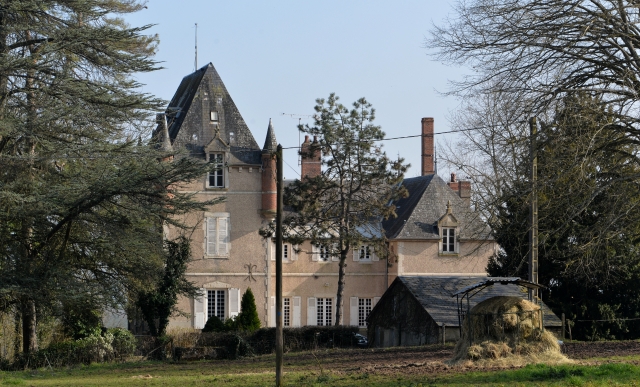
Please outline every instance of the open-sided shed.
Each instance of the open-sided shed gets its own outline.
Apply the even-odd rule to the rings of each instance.
[[[460,328],[458,303],[453,295],[460,290],[477,284],[488,277],[461,277],[449,276],[445,277],[425,276],[399,276],[390,286],[370,313],[368,319],[368,338],[371,345],[376,347],[409,346],[449,341],[457,341],[460,336]],[[471,308],[480,302],[495,296],[517,296],[527,299],[527,289],[512,282],[498,283],[494,286],[488,286],[469,300]],[[542,302],[545,328],[558,332],[561,326],[561,320]]]

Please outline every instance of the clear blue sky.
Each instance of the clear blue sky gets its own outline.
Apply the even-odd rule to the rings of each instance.
[[[147,3],[148,8],[126,19],[133,26],[156,24],[150,31],[159,35],[160,43],[157,58],[165,69],[138,77],[145,90],[169,101],[182,78],[194,70],[194,23],[198,23],[198,67],[212,61],[259,145],[263,145],[269,118],[273,120],[277,140],[285,147],[298,145],[297,118],[281,114],[312,115],[315,99],[335,92],[348,107],[358,98],[365,97],[377,109],[376,123],[391,137],[420,134],[421,117],[435,117],[435,133],[450,130],[446,117],[459,105],[457,100],[437,94],[447,89],[447,79],[460,79],[465,69],[447,67],[431,60],[423,44],[433,21],[439,23],[451,10],[449,2],[417,0],[403,1],[253,1],[158,0]],[[391,156],[399,154],[413,165],[406,176],[417,176],[420,172],[420,142],[418,138],[385,142],[384,150]],[[289,149],[285,155],[285,178],[298,178],[297,152]],[[311,122],[308,117],[301,117],[303,122]]]

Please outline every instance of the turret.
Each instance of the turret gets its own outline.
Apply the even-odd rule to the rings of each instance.
[[[275,153],[277,148],[277,143],[274,130],[270,119],[264,146],[263,146],[261,158],[262,162],[262,205],[260,213],[265,219],[273,219],[276,214],[277,205],[276,182],[276,157]]]
[[[156,115],[156,121],[158,124],[158,128],[156,133],[155,144],[157,149],[164,153],[169,153],[173,151],[170,136],[168,131],[168,127],[166,119],[166,114],[161,113]],[[163,161],[168,161],[173,159],[173,155],[167,155],[160,160]]]

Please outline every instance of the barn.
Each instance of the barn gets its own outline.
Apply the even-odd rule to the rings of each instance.
[[[370,345],[374,347],[409,346],[438,343],[444,341],[457,341],[460,336],[457,300],[452,295],[460,290],[474,285],[487,278],[446,276],[441,277],[429,276],[399,276],[393,282],[370,313],[367,322],[367,332]],[[527,298],[527,288],[511,283],[504,285],[498,283],[484,289],[473,296],[470,300],[470,308],[482,301],[495,296],[515,296]],[[556,332],[560,331],[562,324],[560,320],[543,302],[542,305],[545,328]]]

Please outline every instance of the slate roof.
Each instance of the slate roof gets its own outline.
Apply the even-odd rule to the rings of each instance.
[[[459,326],[457,306],[457,299],[451,296],[459,290],[477,283],[487,278],[481,277],[442,277],[420,276],[399,276],[387,291],[400,284],[406,287],[438,325],[444,323],[448,326]],[[480,302],[495,296],[515,296],[526,298],[527,294],[526,288],[512,284],[505,285],[497,284],[486,288],[478,293],[469,300],[471,309]],[[560,327],[561,323],[560,319],[550,310],[546,304],[542,303],[545,326]],[[381,301],[376,305],[382,305]]]
[[[211,63],[184,77],[165,111],[167,118],[169,135],[174,148],[183,147],[189,150],[192,156],[205,158],[205,147],[219,139],[223,141],[218,145],[223,147],[230,153],[229,164],[250,164],[257,165],[261,164],[260,154],[261,150],[237,108],[214,66]],[[209,117],[210,111],[217,111],[219,117],[218,126],[209,126]],[[156,132],[161,128],[157,127]]]
[[[383,222],[383,226],[389,239],[439,239],[439,233],[437,229],[437,222],[446,212],[448,202],[451,202],[453,214],[458,221],[459,227],[459,235],[461,239],[491,239],[490,230],[473,210],[437,174],[404,179],[402,184],[409,191],[409,197],[395,201],[397,218],[391,218]]]
[[[277,148],[277,141],[275,136],[275,132],[273,128],[271,119],[270,119],[264,146],[263,147],[263,151],[275,151]]]

